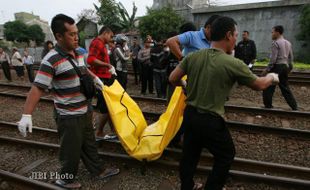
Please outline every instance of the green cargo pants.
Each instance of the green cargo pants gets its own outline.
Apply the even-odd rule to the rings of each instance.
[[[99,175],[103,168],[103,164],[101,162],[98,155],[96,143],[93,129],[92,124],[92,114],[91,112],[80,116],[70,117],[69,118],[56,116],[56,121],[58,129],[60,140],[60,147],[59,158],[61,165],[61,176],[65,177],[64,181],[68,182],[72,182],[75,178],[78,171],[80,157],[89,172],[93,175]]]

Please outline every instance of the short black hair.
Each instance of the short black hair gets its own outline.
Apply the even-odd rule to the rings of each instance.
[[[273,27],[274,31],[278,32],[282,35],[284,31],[284,29],[282,25],[278,25]]]
[[[184,23],[184,24],[180,26],[179,31],[181,34],[188,31],[196,31],[197,30],[195,25],[193,25],[195,24],[191,22],[188,22]]]
[[[222,17],[218,15],[212,15],[205,23],[204,27],[205,29],[208,25],[212,25],[212,24],[216,19]]]
[[[245,30],[242,32],[245,33],[249,34],[249,31]]]
[[[220,17],[213,22],[211,26],[211,41],[219,41],[225,38],[227,32],[230,31],[233,33],[236,30],[235,25],[237,25],[237,24],[234,19],[233,19],[229,17]]]
[[[113,31],[109,28],[110,27],[104,26],[100,29],[99,34],[100,35],[104,33],[109,33]]]
[[[71,25],[75,23],[74,19],[66,15],[62,14],[58,14],[54,17],[53,18],[51,24],[51,28],[54,36],[56,39],[56,34],[58,33],[62,35],[67,31],[66,26],[65,28],[65,23],[67,23]]]

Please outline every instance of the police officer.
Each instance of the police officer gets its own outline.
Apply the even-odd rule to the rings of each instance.
[[[240,41],[237,45],[235,49],[235,57],[242,60],[250,69],[252,69],[255,62],[256,56],[256,46],[254,41],[249,39],[249,32],[245,30],[242,34],[242,41]]]

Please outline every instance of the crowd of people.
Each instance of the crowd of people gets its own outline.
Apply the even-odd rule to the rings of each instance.
[[[35,61],[34,57],[30,54],[27,48],[25,48],[21,55],[20,50],[16,47],[12,47],[12,54],[11,59],[8,53],[4,51],[4,50],[1,46],[0,48],[0,64],[2,68],[4,76],[8,82],[12,82],[12,79],[11,72],[10,68],[13,67],[16,72],[17,78],[19,80],[23,82],[25,81],[24,77],[25,73],[24,70],[26,69],[28,76],[29,82],[33,83],[34,79],[34,72],[33,65]],[[41,57],[43,60],[43,58],[50,50],[54,48],[54,45],[52,41],[48,41],[46,42],[45,42]]]
[[[235,149],[232,138],[226,125],[223,116],[225,112],[224,105],[235,82],[255,90],[263,90],[265,108],[272,108],[272,95],[274,91],[275,85],[279,84],[281,90],[286,99],[293,110],[297,109],[297,104],[287,84],[287,75],[292,69],[293,56],[291,44],[283,38],[283,26],[276,26],[272,28],[272,49],[271,60],[263,76],[259,77],[253,74],[250,70],[256,59],[256,50],[255,43],[249,39],[249,31],[243,31],[243,39],[236,47],[238,33],[237,24],[232,18],[214,15],[207,20],[203,28],[197,31],[193,23],[187,23],[180,28],[180,33],[172,32],[169,39],[153,39],[149,35],[144,39],[142,48],[138,39],[134,38],[131,45],[124,34],[115,34],[109,27],[105,26],[101,28],[97,37],[91,42],[87,56],[79,50],[78,39],[78,30],[73,19],[60,13],[54,17],[51,23],[51,27],[58,44],[54,45],[46,44],[46,51],[36,76],[32,78],[33,84],[26,101],[22,117],[18,125],[18,129],[23,136],[32,131],[32,114],[45,89],[51,88],[54,93],[55,120],[57,125],[60,139],[60,152],[61,174],[72,177],[57,180],[55,184],[67,188],[78,188],[82,186],[76,180],[80,158],[90,173],[100,180],[117,174],[121,171],[117,168],[104,167],[98,155],[95,141],[95,137],[103,136],[103,128],[108,121],[112,127],[109,117],[109,112],[102,91],[105,85],[110,86],[116,78],[125,90],[127,83],[128,62],[131,58],[134,71],[135,84],[141,83],[141,94],[153,93],[153,82],[158,98],[170,97],[175,86],[181,86],[186,94],[186,105],[183,122],[180,130],[172,142],[182,145],[183,152],[180,165],[181,190],[199,189],[222,190],[235,155]],[[202,148],[207,148],[214,157],[213,167],[205,185],[194,182],[193,178]],[[15,50],[12,60],[18,76],[23,76],[21,68],[23,62],[29,66],[32,60],[27,55],[23,59]],[[98,117],[99,128],[94,134],[91,101],[94,94],[98,97],[96,107],[100,113]],[[0,49],[0,60],[4,71],[10,62],[9,56]],[[91,85],[96,88],[96,94],[92,91]],[[181,80],[186,74],[188,79]]]

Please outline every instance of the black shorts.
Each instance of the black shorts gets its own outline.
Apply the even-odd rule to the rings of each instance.
[[[97,90],[96,93],[97,98],[97,102],[96,109],[97,109],[101,112],[99,113],[108,113],[108,110],[105,100],[101,91]],[[115,79],[114,75],[111,75],[113,76],[109,79],[104,78],[100,78],[104,84],[104,85],[111,86],[113,83]]]
[[[17,76],[20,77],[24,76],[24,67],[22,66],[14,66],[14,68],[16,71]]]

